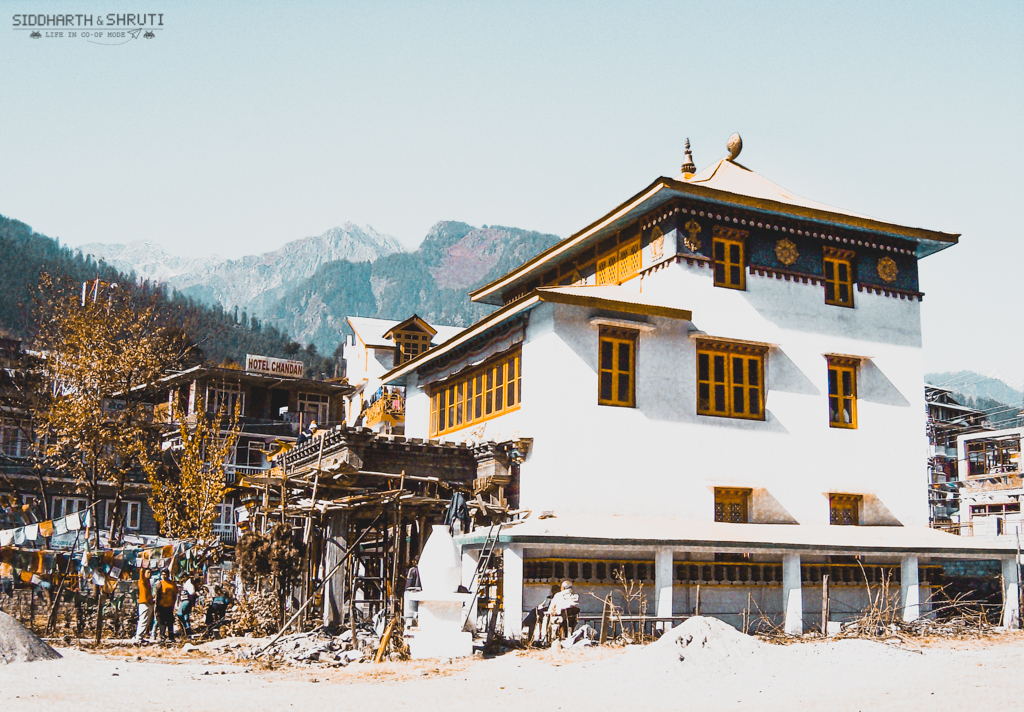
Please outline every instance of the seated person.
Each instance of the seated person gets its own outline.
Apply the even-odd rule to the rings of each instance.
[[[571,582],[567,580],[562,582],[560,591],[553,596],[548,612],[552,625],[556,626],[552,634],[552,639],[566,639],[575,629],[580,611],[578,594],[573,593]]]

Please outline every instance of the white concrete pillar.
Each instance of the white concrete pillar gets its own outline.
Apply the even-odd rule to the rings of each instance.
[[[901,560],[901,604],[904,621],[909,622],[916,620],[920,617],[920,594],[918,565],[919,561],[917,555],[907,555]]]
[[[504,624],[504,636],[510,640],[517,640],[521,638],[523,617],[524,554],[522,545],[509,545],[503,549],[503,580],[502,585]]]
[[[1004,581],[1004,607],[1002,625],[1009,629],[1017,629],[1021,627],[1019,612],[1019,589],[1018,566],[1016,557],[1002,559],[1002,573]]]
[[[673,600],[674,558],[672,549],[667,547],[659,547],[655,553],[655,576],[656,618],[670,618],[673,614]],[[672,627],[672,623],[667,623],[661,626],[665,631]]]
[[[468,588],[471,584],[480,556],[480,550],[463,547],[462,552],[462,585]],[[478,608],[476,600],[472,600],[466,603],[469,608],[465,629],[472,632],[476,630]]]
[[[783,600],[785,608],[785,617],[784,632],[789,635],[802,635],[803,629],[802,582],[800,555],[796,554],[786,554],[783,558]]]

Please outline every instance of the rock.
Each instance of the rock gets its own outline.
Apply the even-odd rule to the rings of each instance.
[[[199,646],[189,643],[187,643],[182,647],[181,652],[186,653],[190,653],[200,651]]]
[[[0,663],[25,662],[59,659],[61,655],[49,645],[19,623],[12,617],[0,611]]]
[[[353,662],[361,660],[364,656],[363,652],[359,650],[349,650],[344,653],[345,660],[349,662]]]

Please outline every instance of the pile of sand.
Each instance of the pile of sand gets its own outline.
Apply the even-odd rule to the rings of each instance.
[[[0,612],[0,663],[26,662],[57,659],[63,657],[48,644],[27,629],[6,613]]]
[[[691,665],[720,667],[724,665],[742,664],[754,656],[765,654],[767,646],[756,639],[742,633],[732,626],[718,619],[709,617],[692,617],[667,632],[643,651],[646,657],[674,660]]]

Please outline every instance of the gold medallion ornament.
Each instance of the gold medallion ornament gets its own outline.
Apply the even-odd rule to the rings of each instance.
[[[799,253],[794,243],[787,238],[784,238],[777,241],[775,248],[775,253],[778,261],[787,266],[793,265],[799,257]]]
[[[662,257],[664,244],[664,237],[662,229],[656,226],[652,232],[652,238],[650,243],[652,256],[653,259],[659,259]]]
[[[895,281],[898,275],[898,269],[894,260],[890,257],[886,256],[878,260],[877,271],[880,278],[887,283],[891,283]]]
[[[698,236],[701,231],[701,227],[695,220],[690,220],[684,225],[684,229],[688,232],[688,237],[684,238],[684,246],[692,252],[700,251],[701,246],[701,242]]]

